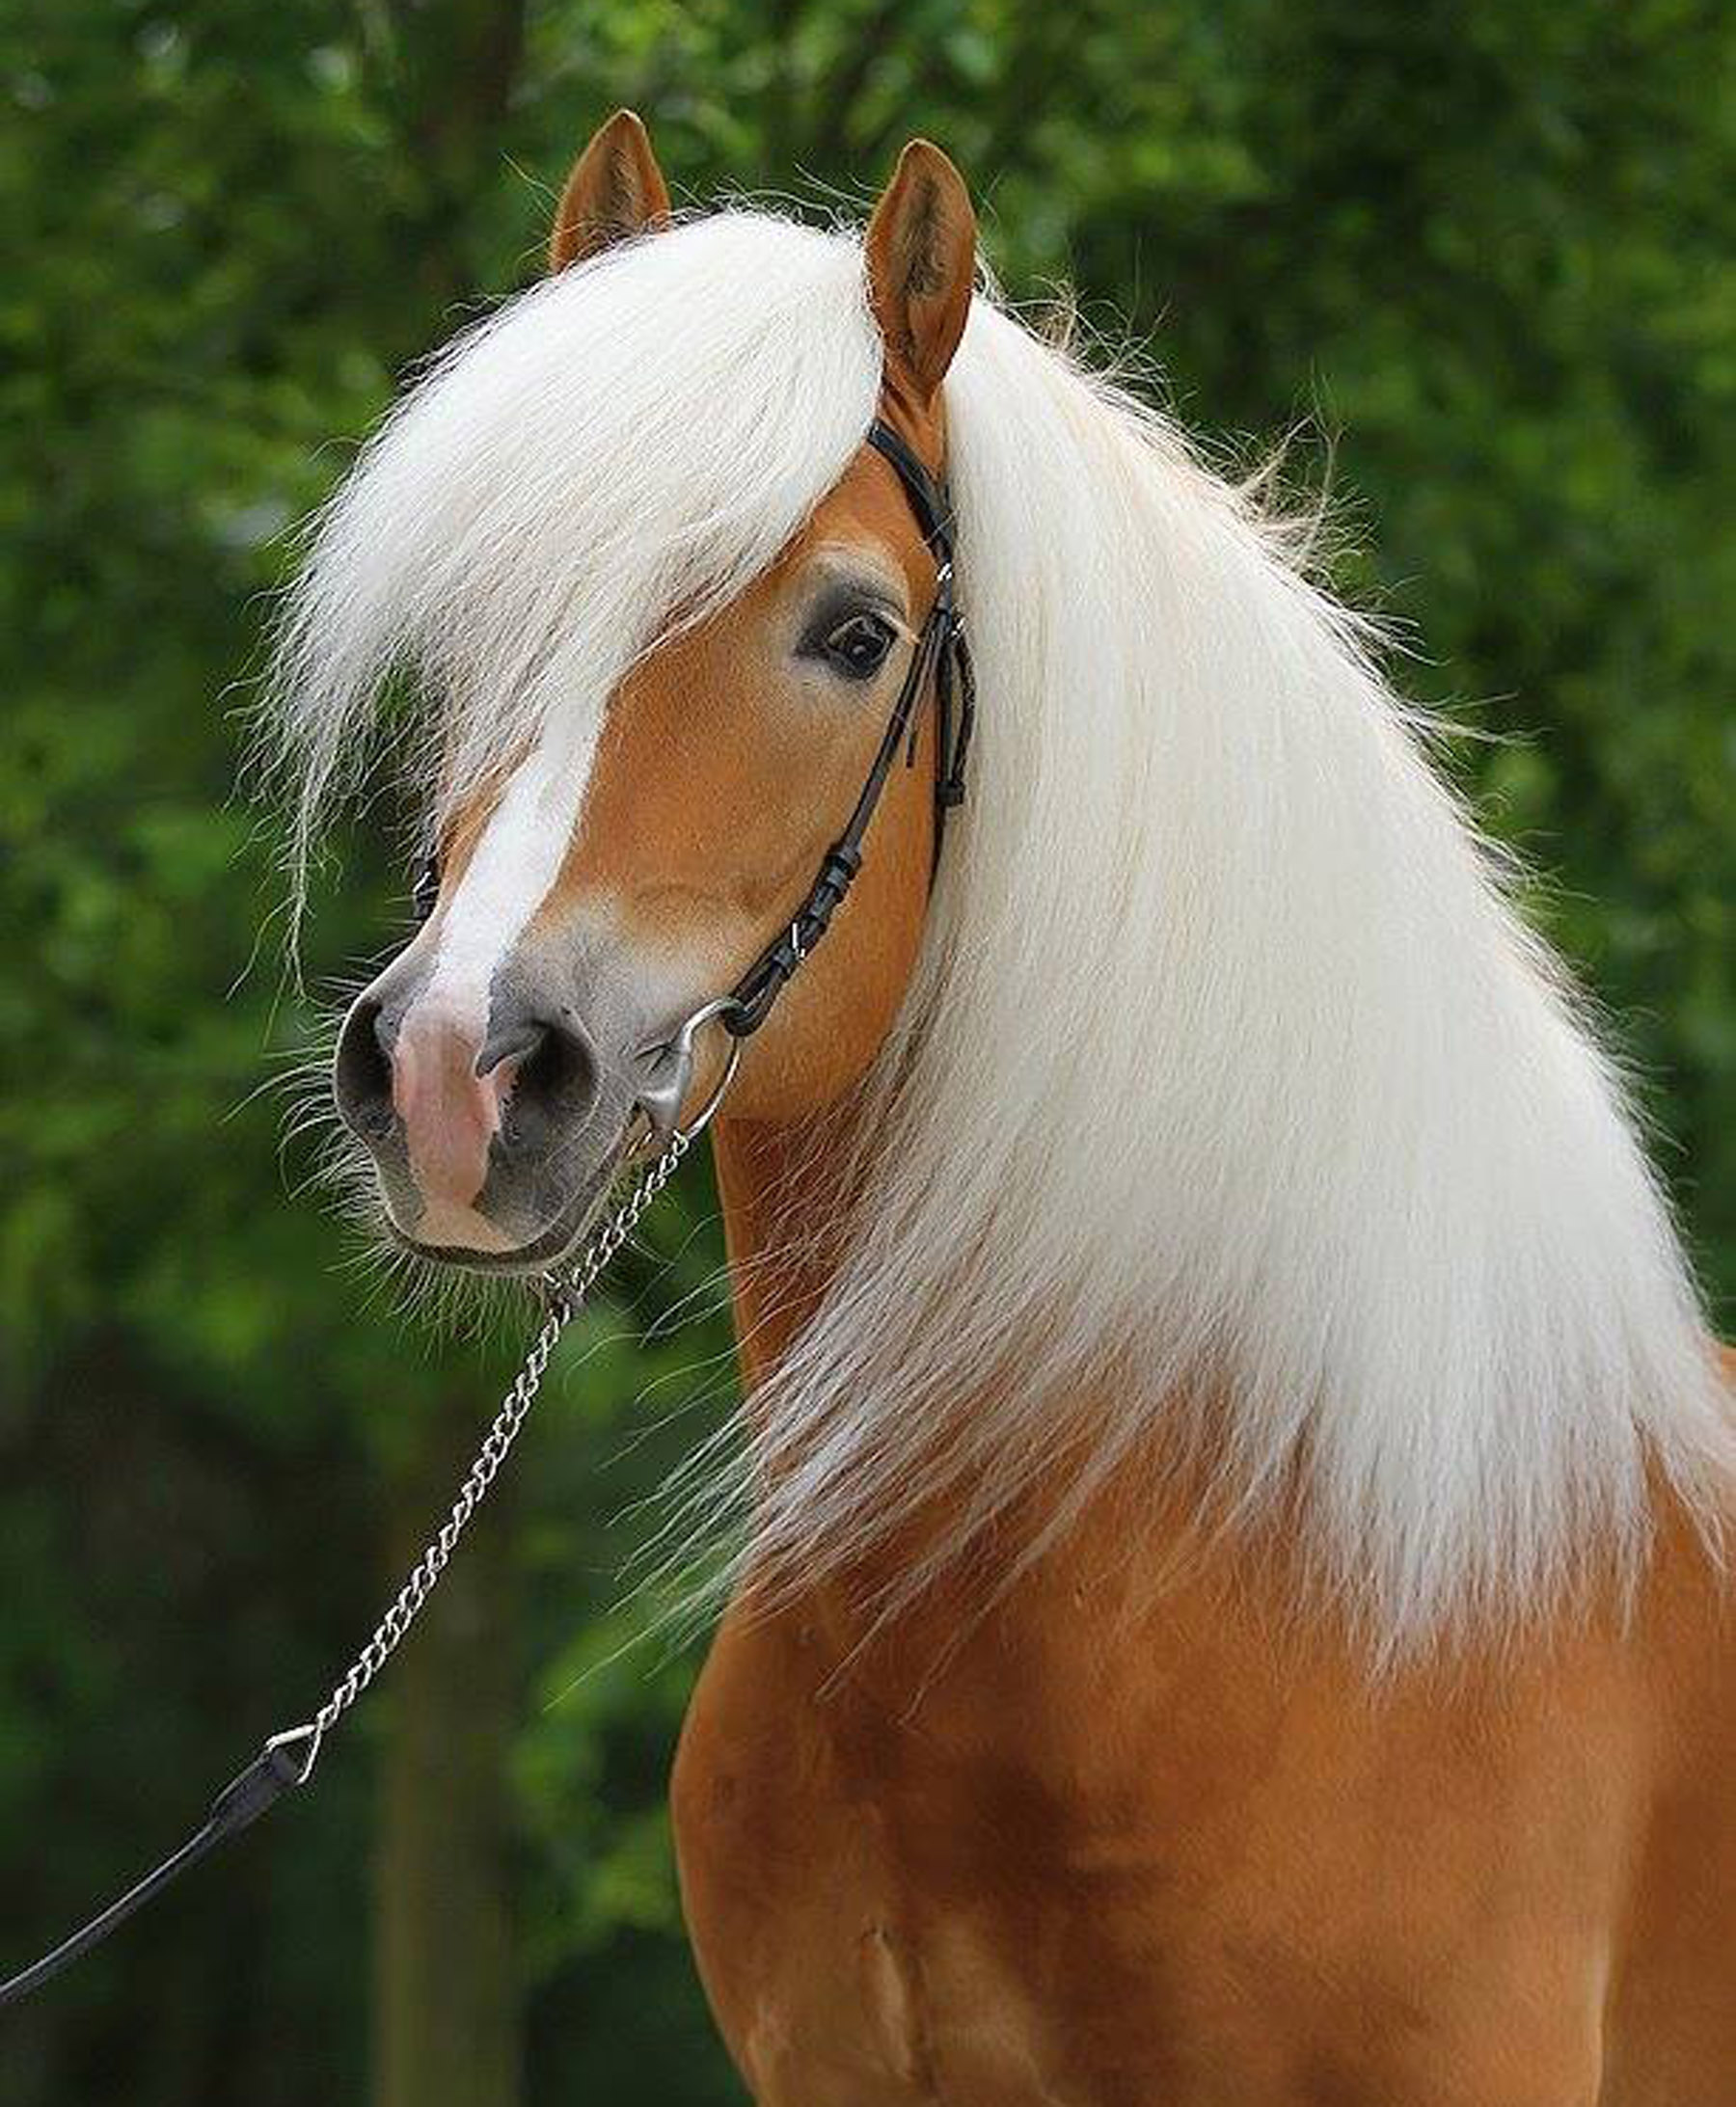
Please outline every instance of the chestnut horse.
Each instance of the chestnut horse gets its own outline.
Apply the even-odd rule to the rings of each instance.
[[[861,238],[735,208],[677,219],[639,122],[623,112],[586,149],[559,203],[550,277],[458,341],[376,436],[320,524],[288,610],[276,693],[301,781],[302,847],[394,670],[418,685],[432,867],[420,928],[347,1017],[336,1065],[340,1110],[371,1161],[389,1237],[441,1264],[534,1273],[574,1246],[640,1134],[672,1030],[783,939],[778,987],[713,1129],[748,1403],[689,1489],[695,1521],[744,1493],[747,1547],[682,1736],[672,1795],[685,1905],[709,1998],[747,2086],[761,2102],[1198,2107],[1728,2107],[1736,2098],[1736,1684],[1716,1545],[1731,1489],[1729,1391],[1616,1080],[1381,676],[1367,630],[1306,578],[1281,520],[1210,472],[1167,420],[978,288],[968,196],[943,154],[913,143]],[[956,811],[963,667],[930,647],[952,507],[980,725]],[[801,904],[890,740],[854,883],[823,945]],[[745,1013],[723,1007],[672,1096],[700,1103]]]

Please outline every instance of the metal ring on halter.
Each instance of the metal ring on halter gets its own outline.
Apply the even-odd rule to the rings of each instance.
[[[685,1126],[677,1126],[672,1138],[687,1147],[705,1130],[719,1108],[735,1078],[742,1058],[743,1040],[731,1035],[720,1076],[701,1108]],[[734,996],[717,999],[695,1013],[683,1028],[684,1040],[700,1025],[740,1007]]]
[[[640,1059],[653,1058],[665,1069],[672,1067],[678,1079],[658,1092],[661,1107],[649,1101],[649,1093],[641,1098],[638,1110],[647,1129],[633,1146],[637,1152],[659,1139],[685,1149],[711,1122],[735,1077],[741,1057],[741,1039],[731,1035],[721,1075],[701,1107],[685,1125],[678,1123],[679,1104],[668,1102],[677,1089],[685,1094],[686,1083],[692,1072],[694,1039],[706,1024],[742,1009],[740,999],[734,993],[712,999],[691,1013],[670,1035],[640,1049]]]

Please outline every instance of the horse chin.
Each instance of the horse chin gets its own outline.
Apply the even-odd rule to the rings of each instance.
[[[511,1276],[535,1277],[556,1268],[583,1242],[602,1214],[629,1150],[629,1136],[624,1135],[547,1223],[528,1238],[515,1243],[502,1240],[500,1248],[483,1248],[456,1242],[432,1241],[403,1229],[388,1207],[385,1219],[388,1237],[397,1249],[432,1266],[493,1277]]]

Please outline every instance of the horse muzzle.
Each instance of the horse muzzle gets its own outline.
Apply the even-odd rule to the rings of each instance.
[[[623,984],[586,986],[582,1007],[566,976],[513,966],[496,977],[483,1015],[472,1015],[437,995],[415,943],[352,1005],[339,1036],[333,1086],[340,1117],[373,1161],[393,1240],[420,1256],[479,1270],[529,1271],[555,1264],[586,1232],[625,1158],[642,1144],[665,1145],[676,1133],[701,1064],[696,1036],[728,1007],[727,1001],[706,1003],[674,1026],[650,1027]],[[717,1108],[740,1050],[733,1039],[719,1080],[682,1131],[695,1133]]]

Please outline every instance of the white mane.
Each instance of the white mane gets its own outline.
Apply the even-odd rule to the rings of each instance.
[[[809,1573],[885,1534],[936,1488],[958,1495],[960,1537],[1003,1513],[1039,1472],[1064,1473],[1077,1499],[1166,1429],[1197,1442],[1240,1513],[1301,1483],[1321,1571],[1397,1636],[1551,1600],[1592,1553],[1643,1548],[1648,1464],[1695,1494],[1728,1460],[1728,1429],[1693,1287],[1615,1079],[1342,611],[1299,576],[1249,500],[1207,472],[1165,419],[1039,340],[984,295],[946,384],[963,587],[982,694],[969,801],[950,824],[917,982],[869,1087],[879,1102],[836,1283],[754,1413],[757,1551]],[[475,781],[556,709],[600,709],[629,658],[673,616],[716,605],[763,566],[843,469],[873,413],[879,361],[854,241],[733,211],[677,230],[527,294],[448,358],[391,423],[328,520],[292,615],[286,683],[317,796],[386,666],[416,657],[456,712],[458,772]],[[1095,1418],[1082,1463],[1059,1401],[1085,1394]]]

